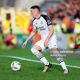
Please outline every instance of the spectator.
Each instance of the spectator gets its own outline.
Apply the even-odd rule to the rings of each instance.
[[[75,49],[79,49],[80,47],[80,34],[77,34],[75,42]]]
[[[60,5],[60,2],[59,5],[55,8],[51,7],[46,10],[47,15],[50,17],[53,23],[53,27],[54,26],[56,30],[54,30],[58,33],[80,33],[80,24],[79,20],[75,20],[77,21],[74,20],[77,18],[80,19],[80,0],[70,0],[67,2],[63,1]],[[75,21],[76,22],[74,24],[73,21]],[[55,18],[55,22],[54,20]],[[58,21],[59,19],[59,23]],[[56,23],[58,24],[55,24]]]
[[[74,31],[74,33],[80,33],[80,22],[78,18],[75,20],[75,22],[72,27]]]

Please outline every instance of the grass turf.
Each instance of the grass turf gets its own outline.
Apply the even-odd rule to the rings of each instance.
[[[42,71],[44,67],[44,65],[42,63],[30,62],[17,59],[7,58],[8,57],[4,58],[6,57],[0,57],[0,80],[77,80],[75,79],[80,80],[80,69],[74,68],[72,68],[68,67],[69,71],[69,74],[63,74],[62,68],[60,66],[54,65],[45,73],[42,72]],[[31,50],[23,49],[10,49],[6,50],[4,49],[0,49],[0,55],[15,56],[21,57],[25,58],[39,60],[29,51]],[[66,64],[71,65],[80,66],[80,58],[66,58],[64,59],[66,63]],[[20,62],[22,66],[20,71],[16,72],[12,71],[10,67],[10,65],[12,61],[18,61]],[[58,63],[56,59],[54,58],[49,57],[49,54],[45,52],[43,52],[43,53],[49,61]]]

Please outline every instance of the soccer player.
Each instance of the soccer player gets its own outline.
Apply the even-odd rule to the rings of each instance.
[[[60,55],[58,50],[57,49],[57,44],[56,35],[55,35],[51,20],[50,19],[47,15],[41,15],[40,11],[40,7],[36,5],[34,6],[33,6],[29,9],[31,9],[31,14],[34,19],[33,22],[33,30],[29,36],[23,44],[22,48],[24,48],[27,43],[36,33],[36,29],[38,29],[41,35],[41,40],[39,41],[35,44],[34,45],[31,49],[32,53],[39,59],[41,59],[39,60],[43,62],[45,66],[43,72],[46,72],[48,69],[49,68],[53,65],[52,64],[48,62],[48,60],[41,54],[41,50],[42,51],[46,48],[47,48],[52,51],[54,55],[58,54],[56,57],[57,59],[60,63],[63,69],[65,74],[69,73],[68,72],[68,68],[67,70],[65,63],[61,57],[58,55]],[[54,51],[55,50],[57,51]]]

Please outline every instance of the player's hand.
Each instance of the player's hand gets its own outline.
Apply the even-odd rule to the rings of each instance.
[[[22,46],[22,48],[26,48],[25,47],[27,43],[27,41],[25,41]]]
[[[47,47],[48,44],[48,40],[46,39],[44,43],[44,47]]]

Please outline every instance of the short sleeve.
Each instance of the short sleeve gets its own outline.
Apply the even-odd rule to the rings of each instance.
[[[46,15],[42,15],[42,16],[46,21],[48,26],[53,24],[52,23],[52,22],[50,18]]]
[[[47,17],[47,23],[48,27],[50,25],[52,25],[52,23],[49,17]]]

